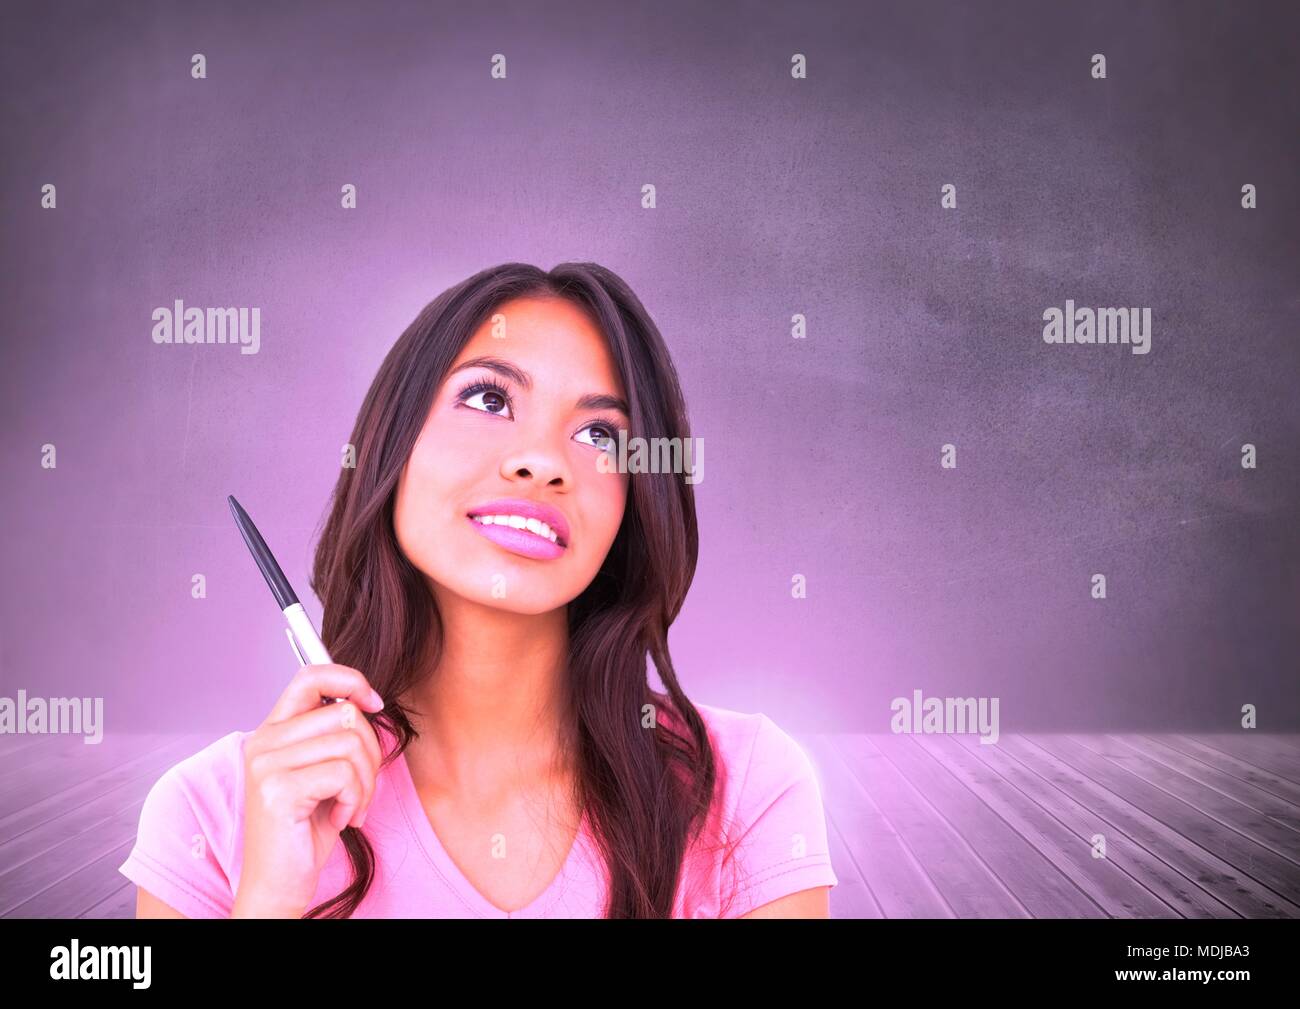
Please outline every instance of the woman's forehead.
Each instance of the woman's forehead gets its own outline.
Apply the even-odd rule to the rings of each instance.
[[[476,359],[489,358],[509,364],[525,377],[524,385],[557,387],[583,385],[582,392],[622,392],[621,384],[615,362],[603,335],[579,307],[566,302],[533,302],[515,301],[504,304],[494,311],[461,350],[452,366],[453,371]]]
[[[491,339],[502,343],[512,338],[531,340],[575,336],[604,341],[598,326],[584,308],[567,299],[555,298],[521,298],[509,300],[497,306],[474,334],[474,339]]]

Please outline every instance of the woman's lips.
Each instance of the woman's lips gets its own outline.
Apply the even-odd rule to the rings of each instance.
[[[505,498],[482,503],[470,510],[467,514],[472,517],[492,516],[497,517],[515,517],[544,523],[554,532],[561,548],[571,545],[569,526],[566,517],[558,507],[532,499],[516,498]]]
[[[477,532],[503,548],[517,554],[535,559],[552,560],[563,556],[567,548],[526,529],[494,523],[486,525],[467,515],[467,520]]]

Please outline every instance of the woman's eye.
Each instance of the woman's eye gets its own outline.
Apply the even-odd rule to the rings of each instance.
[[[489,413],[511,417],[507,401],[503,394],[494,390],[483,390],[472,394],[465,397],[462,402],[474,409]],[[474,401],[482,398],[484,402],[482,406],[475,406]]]
[[[612,448],[617,440],[615,432],[608,426],[604,424],[593,424],[582,430],[596,432],[595,437],[589,443],[600,449],[605,450]]]

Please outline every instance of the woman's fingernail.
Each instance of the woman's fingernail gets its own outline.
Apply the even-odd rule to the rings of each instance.
[[[372,703],[376,706],[381,708],[384,707],[385,702],[380,694],[372,688]]]

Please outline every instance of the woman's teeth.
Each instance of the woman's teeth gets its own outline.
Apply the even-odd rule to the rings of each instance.
[[[508,525],[517,529],[523,529],[548,539],[553,543],[558,543],[557,535],[547,524],[533,518],[526,518],[516,515],[473,515],[471,520],[487,525],[495,524]]]

